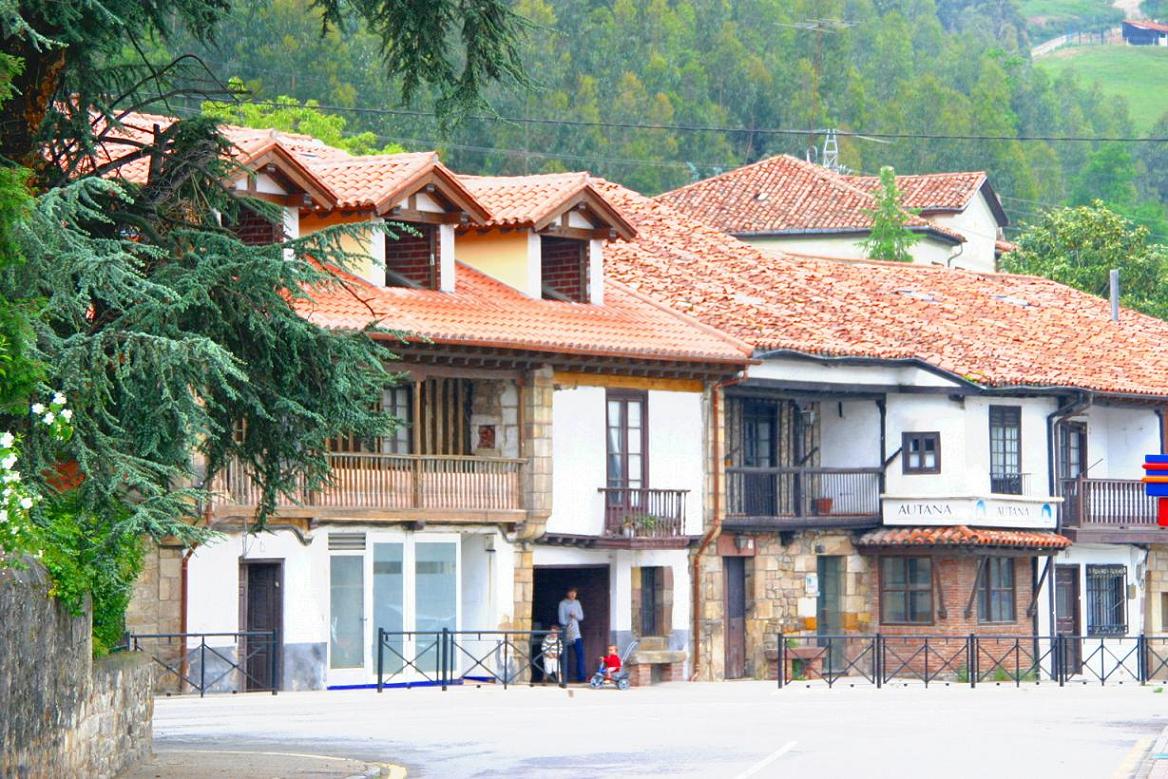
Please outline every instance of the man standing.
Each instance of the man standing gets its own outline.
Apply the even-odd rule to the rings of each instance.
[[[583,642],[578,623],[584,619],[583,608],[577,598],[577,589],[573,587],[568,590],[564,599],[559,603],[558,612],[558,621],[565,629],[564,640],[565,646],[571,645],[575,656],[576,678],[577,683],[585,681],[585,667]],[[567,676],[566,661],[563,671]]]

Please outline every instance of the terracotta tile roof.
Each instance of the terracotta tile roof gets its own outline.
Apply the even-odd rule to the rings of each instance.
[[[1045,531],[1035,531],[970,528],[964,525],[936,527],[885,527],[866,533],[856,542],[858,546],[877,547],[919,546],[924,547],[962,547],[1061,550],[1071,546],[1070,540],[1053,532]]]
[[[986,180],[985,171],[970,171],[896,176],[897,186],[902,195],[902,205],[907,208],[919,210],[924,212],[941,211],[951,212],[964,210]],[[843,176],[844,179],[866,192],[874,193],[881,187],[878,176]]]
[[[608,245],[605,254],[607,275],[751,344],[760,352],[782,350],[822,357],[858,357],[922,362],[982,386],[1070,387],[1105,393],[1168,397],[1168,323],[1125,309],[1116,323],[1110,320],[1109,302],[1040,277],[984,273],[920,265],[865,261],[848,263],[812,258],[768,256],[663,204],[606,181],[600,188],[638,227],[637,241]]]
[[[840,175],[821,166],[786,155],[779,155],[658,195],[656,199],[720,230],[737,235],[764,234],[798,234],[864,231],[871,227],[873,219],[864,211],[875,209],[876,203],[871,194]],[[911,227],[936,232],[958,242],[965,240],[960,234],[932,223],[920,216],[910,216],[908,222]]]
[[[995,240],[995,253],[1000,255],[1014,251],[1018,248],[1016,243],[1001,239]]]
[[[1166,24],[1154,21],[1141,19],[1125,19],[1123,24],[1129,26],[1139,29],[1164,33],[1168,33],[1168,24]]]
[[[338,206],[348,208],[373,207],[384,202],[401,189],[401,185],[440,164],[436,152],[420,152],[388,155],[348,156],[329,158],[318,161],[307,161],[311,168],[331,184],[338,196]]]
[[[492,218],[487,224],[500,227],[531,226],[540,229],[574,203],[583,202],[596,211],[618,230],[622,237],[631,238],[634,231],[619,212],[608,203],[594,185],[597,180],[585,172],[562,173],[507,177],[460,176],[461,181],[491,212]]]
[[[307,318],[323,326],[340,329],[360,329],[374,323],[410,334],[410,339],[424,339],[443,344],[657,361],[743,365],[749,360],[750,346],[674,311],[616,283],[606,285],[604,305],[595,305],[533,299],[459,262],[456,273],[457,285],[454,293],[397,287],[381,288],[345,273],[336,272],[345,282],[310,291],[311,299],[297,303],[298,310]]]

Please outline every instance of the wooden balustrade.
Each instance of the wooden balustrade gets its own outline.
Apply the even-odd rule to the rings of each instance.
[[[688,490],[669,490],[642,488],[599,488],[604,497],[605,515],[604,533],[609,536],[622,536],[632,538],[675,538],[685,535],[685,500]]]
[[[777,518],[834,517],[840,518],[879,517],[882,469],[878,467],[862,468],[731,467],[726,469],[727,516]]]
[[[309,491],[301,487],[279,502],[281,507],[295,506],[334,509],[438,509],[461,510],[521,510],[523,506],[521,470],[526,461],[521,459],[466,456],[384,454],[369,453],[334,453],[329,456],[331,471],[330,482],[320,489]],[[213,481],[212,490],[217,494],[213,505],[255,506],[259,501],[259,490],[239,463],[232,462]]]
[[[1061,480],[1060,493],[1064,500],[1062,507],[1062,522],[1064,526],[1078,527],[1093,526],[1120,527],[1157,525],[1156,500],[1145,495],[1143,482],[1138,480],[1084,478]]]

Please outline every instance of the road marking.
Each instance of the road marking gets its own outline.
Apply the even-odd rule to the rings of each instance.
[[[1137,774],[1138,769],[1144,758],[1153,745],[1153,738],[1145,737],[1138,740],[1127,754],[1124,760],[1112,775],[1113,779],[1129,779]]]
[[[741,773],[736,775],[733,779],[746,779],[757,774],[765,768],[773,763],[796,746],[797,741],[791,741]]]

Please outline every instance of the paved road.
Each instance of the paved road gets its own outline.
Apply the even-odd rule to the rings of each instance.
[[[356,691],[161,699],[156,705],[156,744],[159,749],[223,749],[309,753],[404,764],[412,777],[494,777],[663,776],[744,779],[751,777],[1045,777],[1108,777],[1129,775],[1168,722],[1168,693],[1155,693],[1153,687],[980,687],[784,689],[756,681],[710,684],[670,684],[635,690],[481,689]]]

